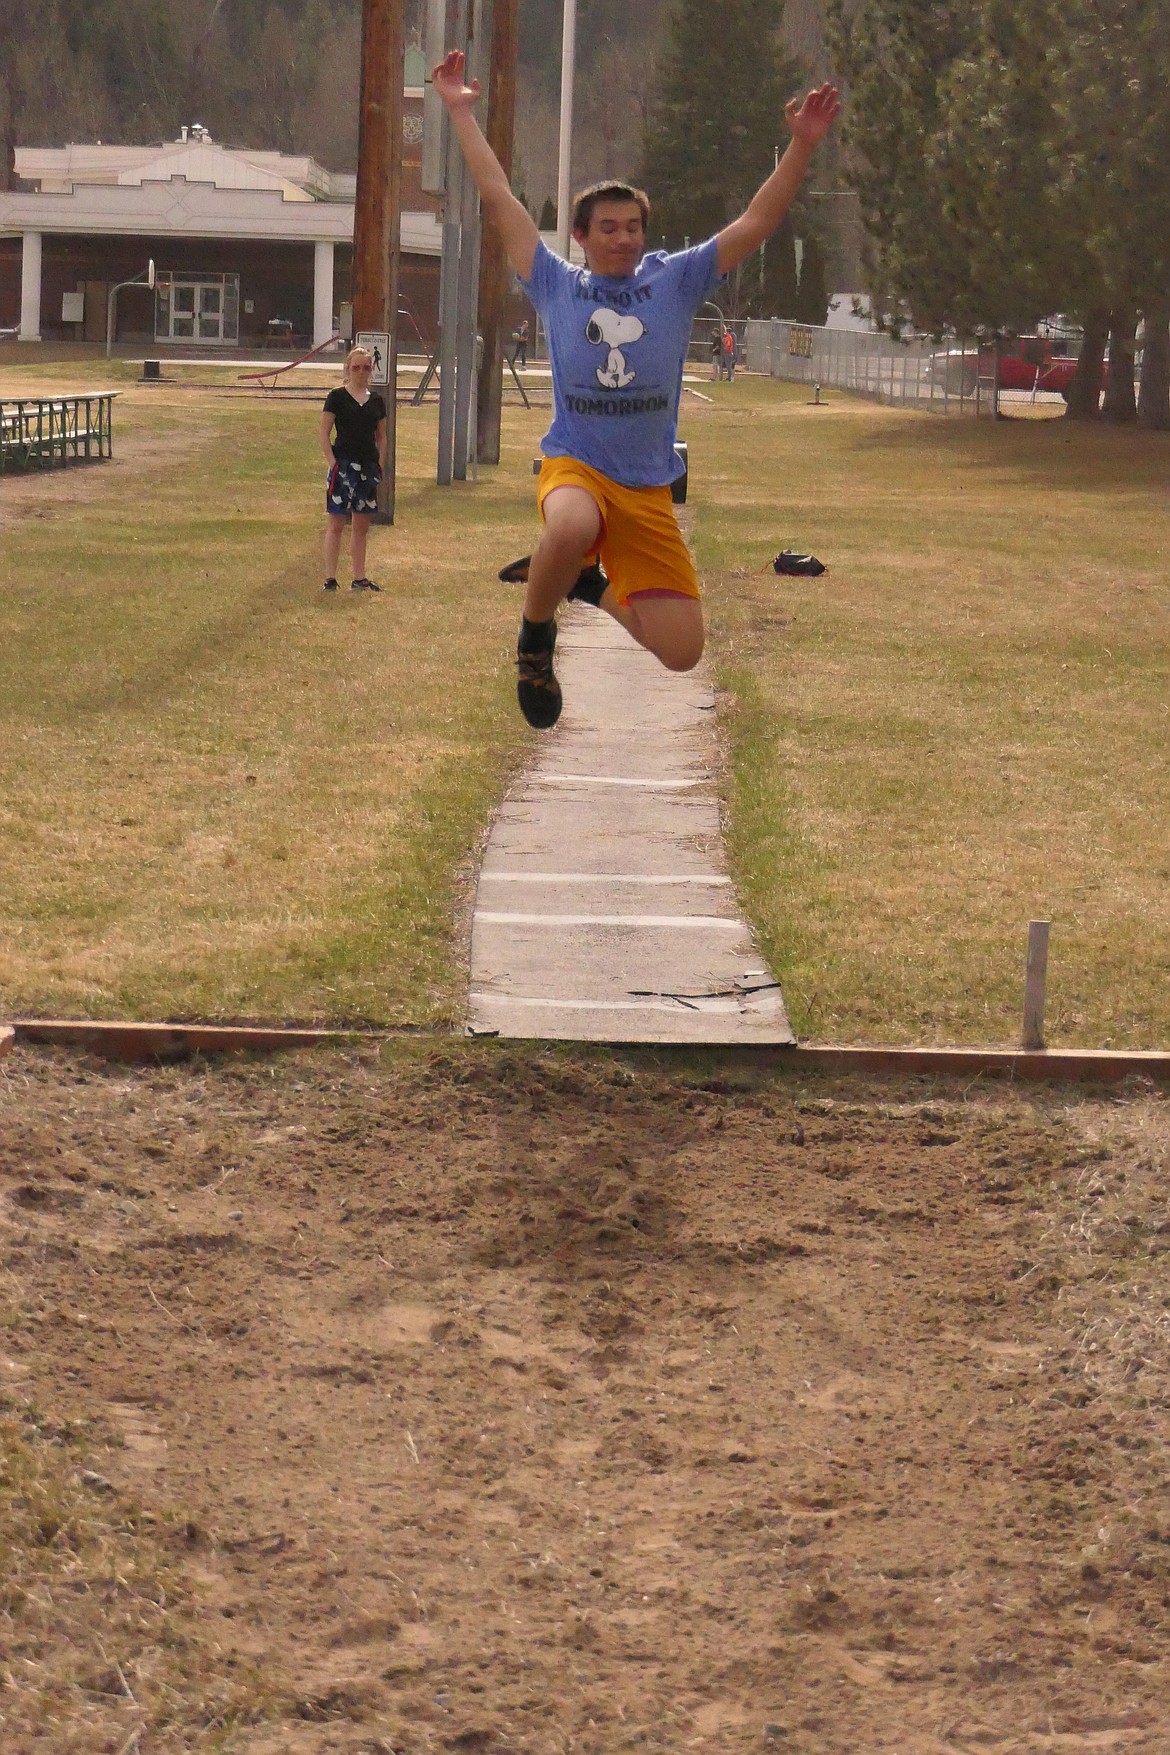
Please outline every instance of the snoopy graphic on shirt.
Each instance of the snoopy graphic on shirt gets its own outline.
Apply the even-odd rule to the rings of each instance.
[[[601,386],[612,389],[624,389],[636,379],[636,373],[628,369],[622,346],[628,346],[638,341],[645,333],[644,325],[637,316],[600,307],[591,314],[585,330],[586,339],[594,344],[604,346],[609,350],[604,365],[596,369],[596,378]]]

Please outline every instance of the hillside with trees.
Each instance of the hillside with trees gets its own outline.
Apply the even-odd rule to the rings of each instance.
[[[354,169],[356,156],[361,0],[85,0],[2,0],[0,15],[0,178],[10,166],[14,145],[63,145],[70,141],[138,142],[174,138],[182,124],[199,121],[224,142],[311,153],[332,169]],[[657,66],[671,8],[669,0],[586,0],[579,10],[574,158],[575,183],[641,171],[643,134],[656,88]],[[556,189],[562,0],[521,0],[517,185],[524,187],[535,212]],[[821,0],[770,0],[770,29],[782,12],[801,55],[812,63],[821,53]],[[410,0],[408,31],[421,37],[423,0]]]
[[[0,15],[0,132],[9,169],[13,145],[63,145],[70,141],[139,142],[175,138],[181,124],[199,121],[224,142],[316,154],[333,168],[352,167],[356,148],[360,0],[89,0],[81,7],[68,0],[5,0]]]
[[[62,145],[70,141],[138,142],[174,138],[182,124],[198,121],[223,142],[311,153],[332,169],[353,169],[356,161],[361,0],[85,0],[3,0],[0,11],[0,173],[10,170],[14,145]],[[589,0],[579,17],[576,137],[577,180],[636,169],[665,0],[645,0],[635,9],[618,0]],[[536,205],[555,189],[562,0],[521,0],[519,162]],[[423,0],[411,0],[407,32],[421,38]]]

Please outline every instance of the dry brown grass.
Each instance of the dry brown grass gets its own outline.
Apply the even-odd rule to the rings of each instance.
[[[476,483],[441,492],[434,487],[434,408],[400,410],[399,523],[372,536],[370,566],[383,596],[320,593],[323,467],[316,449],[317,402],[240,401],[124,382],[113,468],[51,476],[31,509],[27,482],[0,560],[0,913],[4,923],[0,986],[8,1013],[308,1018],[428,1025],[457,1017],[463,978],[458,889],[526,733],[512,699],[511,652],[519,590],[495,584],[495,567],[530,544],[533,516],[530,459],[544,416],[511,416],[504,465]],[[68,366],[23,373],[48,387],[107,380],[108,368]]]

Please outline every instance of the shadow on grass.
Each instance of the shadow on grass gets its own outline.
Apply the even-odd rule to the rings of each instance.
[[[925,414],[916,419],[892,422],[856,435],[853,445],[860,454],[908,455],[921,453],[927,428],[931,451],[958,466],[1009,472],[1017,485],[1049,491],[1104,494],[1164,488],[1170,456],[1170,435],[1058,418],[1043,422],[999,421]]]

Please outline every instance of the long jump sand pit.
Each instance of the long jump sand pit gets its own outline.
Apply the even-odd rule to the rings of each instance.
[[[6,1752],[237,1750],[256,1755],[798,1750],[812,1754],[1167,1750],[1169,1610],[1167,1105],[1139,1086],[1105,1096],[911,1081],[883,1088],[749,1073],[724,1061],[452,1044],[132,1070],[19,1046],[3,1064],[0,1142],[0,1743]]]

